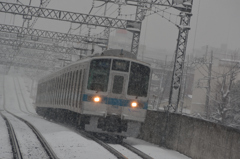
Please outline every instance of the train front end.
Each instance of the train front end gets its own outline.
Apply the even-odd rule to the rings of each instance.
[[[151,71],[149,65],[139,61],[127,58],[109,57],[100,57],[92,59],[90,63],[89,71],[86,88],[82,97],[83,106],[82,109],[82,114],[89,115],[90,117],[88,124],[85,125],[85,130],[95,132],[113,134],[123,136],[130,136],[135,137],[138,135],[141,124],[145,120],[146,112],[148,105],[149,79],[150,81]]]

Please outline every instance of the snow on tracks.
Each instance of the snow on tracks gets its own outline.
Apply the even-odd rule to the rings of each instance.
[[[1,142],[0,147],[0,157],[1,159],[8,158],[13,158],[13,155],[11,146],[9,138],[7,126],[3,118],[1,116],[0,118],[0,144]]]
[[[16,137],[17,145],[19,146],[20,150],[19,155],[17,156],[22,156],[22,158],[27,158],[31,159],[38,158],[49,158],[47,154],[41,144],[41,143],[37,137],[33,132],[31,128],[23,122],[9,114],[5,112],[1,113],[7,118],[9,122],[12,126],[14,130]],[[12,144],[14,143],[13,141]]]

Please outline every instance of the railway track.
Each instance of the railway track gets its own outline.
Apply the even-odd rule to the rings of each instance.
[[[8,131],[10,142],[12,146],[13,158],[16,159],[22,159],[22,155],[20,149],[17,139],[15,132],[12,125],[11,124],[7,118],[3,115],[2,114],[1,112],[0,114],[4,120],[5,120]]]
[[[57,155],[55,153],[45,139],[41,134],[31,123],[24,119],[8,111],[5,106],[5,102],[4,81],[3,82],[3,107],[6,113],[10,114],[19,120],[27,125],[32,131],[35,135],[37,139],[40,143],[42,147],[43,148],[50,159],[58,159]],[[13,127],[9,119],[1,112],[0,113],[0,114],[4,119],[6,123],[8,131],[11,144],[13,152],[14,159],[22,159],[23,157],[20,147],[20,145]],[[16,93],[18,99],[19,109],[20,107],[19,98],[17,93]],[[15,92],[16,90],[16,84],[15,86]],[[24,113],[26,113],[25,111]],[[23,99],[23,96],[22,97]]]
[[[143,152],[128,144],[124,142],[121,144],[121,145],[125,147],[139,156],[144,159],[154,159],[148,155],[147,154]]]
[[[127,143],[123,141],[119,143],[119,142],[118,138],[117,138],[113,136],[108,135],[105,137],[109,138],[103,142],[109,145],[115,149],[117,150],[126,149],[123,151],[126,155],[123,156],[127,156],[128,152],[126,154],[124,151],[129,151],[130,153],[134,153],[135,155],[134,159],[138,157],[139,158],[148,159],[152,159],[152,157],[141,151]],[[98,139],[99,137],[100,139],[101,140],[105,140],[104,137],[102,139],[101,135],[96,135]],[[115,144],[110,144],[110,143],[114,143]],[[116,144],[117,143],[119,144]]]
[[[80,134],[89,138],[96,142],[102,146],[115,156],[119,159],[128,159],[132,157],[128,157],[128,155],[129,154],[125,153],[124,154],[119,151],[119,149],[123,149],[121,148],[123,147],[127,149],[136,155],[140,158],[145,159],[154,159],[145,153],[128,144],[124,142],[120,144],[113,144],[117,146],[112,146],[112,145],[104,141],[103,141],[94,135],[85,131],[77,129],[74,130],[80,133]],[[115,148],[118,147],[120,148]]]
[[[38,130],[29,122],[26,120],[24,120],[24,119],[17,116],[9,112],[7,113],[9,113],[15,117],[22,121],[27,125],[28,125],[35,135],[36,135],[42,146],[48,155],[50,159],[58,159],[58,157],[57,156],[48,143]]]
[[[10,112],[6,111],[9,115],[10,114],[19,120],[25,123],[32,131],[36,136],[37,139],[40,143],[42,147],[43,148],[50,159],[58,159],[57,155],[55,153],[51,148],[47,142],[38,130],[31,124],[27,121],[15,115]],[[16,134],[12,125],[10,121],[6,116],[1,113],[1,115],[4,119],[6,122],[6,123],[8,130],[10,140],[12,147],[14,158],[18,159],[22,159],[23,157],[21,156],[23,156],[20,148],[19,145],[18,138],[17,140]]]
[[[126,159],[130,158],[127,153],[122,153],[119,149],[127,148],[126,149],[138,156],[135,158],[152,159],[152,157],[151,157],[130,145],[126,143],[119,144],[115,144],[118,146],[114,146],[114,147],[110,144],[103,141],[99,139],[93,135],[82,130],[77,129],[77,130],[81,135],[86,136],[86,137],[91,139],[103,147],[119,159]],[[36,128],[27,121],[9,112],[5,109],[8,113],[12,115],[22,121],[30,127],[37,137],[43,147],[50,158],[54,159],[57,158],[56,154],[53,152],[51,148]],[[20,86],[19,82],[14,80],[14,86],[16,93],[19,106],[19,108],[21,107],[20,104],[20,100],[23,100],[22,104],[26,105],[25,106],[25,111],[21,110],[24,113],[34,116],[36,116],[36,114],[31,113],[27,108],[25,100],[21,90],[21,86]],[[10,140],[16,141],[15,142],[14,147],[17,147],[12,149],[14,149],[14,155],[16,154],[17,156],[17,153],[19,157],[14,157],[16,158],[20,158],[21,156],[21,152],[20,152],[16,136],[14,135],[14,129],[12,128],[8,128],[12,130],[13,130],[13,132],[11,136],[15,136],[16,137]],[[17,90],[17,86],[20,89],[18,90]],[[120,147],[121,148],[116,148],[116,147]],[[8,124],[11,125],[11,123]]]
[[[9,115],[10,114],[19,120],[25,123],[32,131],[36,136],[37,139],[40,143],[42,147],[45,151],[50,159],[58,159],[57,155],[55,153],[44,138],[38,130],[31,124],[27,121],[15,115],[10,112],[6,111]],[[21,159],[23,158],[22,155],[18,140],[16,134],[12,125],[10,121],[6,116],[2,114],[2,111],[1,114],[2,118],[3,117],[6,122],[6,123],[8,130],[10,140],[13,152],[13,155],[15,159]]]
[[[154,159],[145,153],[128,144],[124,142],[120,144],[114,144],[114,147],[113,144],[110,144],[106,142],[102,141],[99,139],[93,136],[92,138],[91,136],[92,139],[101,145],[117,157],[123,159],[127,159],[132,157],[128,157],[131,156],[135,155],[137,157],[133,157],[136,158],[149,159]],[[125,148],[131,152],[126,152],[126,149],[125,152],[121,152],[122,148],[123,149]],[[131,154],[132,153],[134,154]]]
[[[21,85],[20,84],[19,79],[16,77],[17,78],[13,78],[14,86],[17,98],[19,105],[19,107],[21,111],[27,114],[35,115],[37,114],[32,113],[29,109],[26,103],[26,101],[23,94]],[[23,102],[21,103],[23,103],[25,111],[23,111],[20,105],[20,98]],[[18,86],[18,90],[17,88]],[[15,80],[16,79],[16,82]]]
[[[115,148],[110,145],[109,144],[102,141],[95,137],[95,136],[88,133],[84,131],[80,131],[80,133],[89,138],[90,138],[102,146],[115,156],[120,159],[124,159],[128,158],[127,155],[124,155]],[[141,158],[146,159],[151,159],[153,158],[143,152],[126,143],[123,142],[122,144],[118,144],[118,146],[123,147],[124,147],[133,153],[137,155]],[[15,85],[15,89],[17,92],[17,85],[16,87],[17,83],[20,90],[21,97],[20,97],[18,97],[18,100],[21,98],[24,100],[24,104],[26,108],[29,113],[30,114],[35,116],[35,114],[31,113],[27,108],[25,100],[23,94],[21,90],[21,87],[18,79],[16,79],[17,81]],[[14,82],[15,84],[15,81]],[[17,95],[18,96],[18,93]]]

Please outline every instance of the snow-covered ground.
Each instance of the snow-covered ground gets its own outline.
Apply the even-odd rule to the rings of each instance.
[[[65,127],[61,125],[48,121],[37,115],[34,108],[32,99],[30,98],[29,89],[30,85],[31,85],[30,81],[20,77],[6,76],[0,75],[0,88],[1,86],[0,99],[1,101],[0,110],[4,110],[3,98],[2,81],[4,77],[5,97],[5,108],[9,111],[27,120],[33,124],[42,134],[59,158],[64,159],[80,158],[85,159],[90,159],[94,158],[103,159],[112,159],[117,158],[101,146],[95,142],[83,136],[77,132],[73,129]],[[166,149],[160,147],[138,139],[132,138],[128,138],[124,141],[138,149],[144,152],[150,156],[156,159],[189,159],[189,158],[175,151],[170,150]],[[0,158],[12,158],[12,155],[10,143],[7,139],[7,129],[4,120],[0,118]],[[111,146],[119,150],[120,149],[123,154],[127,153],[130,158],[135,159],[140,158],[134,154],[133,154],[124,148],[118,145],[111,144]],[[32,154],[30,158],[39,158],[36,154]],[[22,91],[24,98],[23,100],[21,93]],[[20,86],[17,84],[19,79]]]
[[[10,122],[13,127],[14,130],[17,137],[18,142],[22,155],[23,158],[42,158],[47,159],[49,158],[47,154],[39,141],[36,136],[30,128],[23,122],[16,118],[10,114],[5,112],[3,112],[3,114]]]
[[[105,159],[117,158],[101,146],[93,141],[84,137],[70,129],[54,123],[48,121],[39,116],[27,113],[27,107],[29,107],[28,103],[32,103],[29,98],[25,99],[27,104],[25,105],[24,101],[19,94],[19,96],[15,95],[20,91],[18,86],[15,92],[16,80],[14,85],[15,78],[9,76],[5,76],[4,80],[5,94],[5,109],[25,119],[31,123],[41,132],[43,136],[48,142],[52,148],[59,158],[64,159],[81,158],[90,159],[94,158]],[[32,154],[31,158],[40,158],[36,154]],[[22,82],[21,85],[25,86]],[[1,155],[0,153],[0,158],[2,158]],[[21,104],[18,104],[18,100],[19,102]]]
[[[125,140],[123,140],[127,143],[138,149],[143,152],[144,152],[148,155],[154,158],[155,159],[190,159],[190,158],[185,156],[185,155],[179,153],[179,152],[163,148],[153,144],[139,139],[133,138],[128,138]]]

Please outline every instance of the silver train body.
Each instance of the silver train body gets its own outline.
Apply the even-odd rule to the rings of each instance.
[[[68,117],[74,123],[83,127],[87,131],[100,133],[104,133],[126,137],[130,136],[135,137],[138,135],[141,124],[145,119],[148,102],[151,74],[151,70],[150,65],[137,60],[128,52],[121,50],[108,50],[97,56],[80,60],[58,71],[39,80],[36,101],[36,106],[37,112],[41,115],[46,115],[64,118]]]

